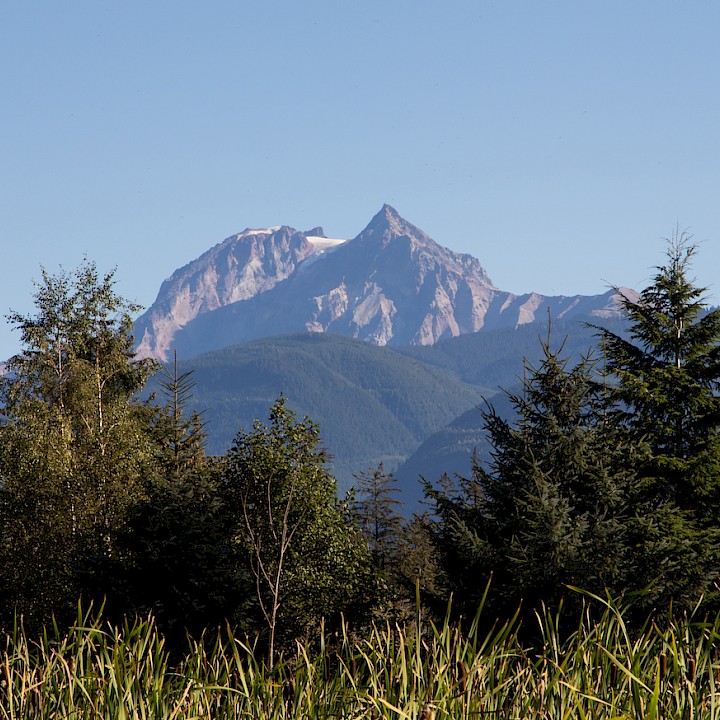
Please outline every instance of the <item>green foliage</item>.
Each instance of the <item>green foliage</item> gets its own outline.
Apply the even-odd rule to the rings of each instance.
[[[100,718],[193,720],[203,718],[288,720],[325,717],[346,720],[441,718],[464,720],[485,716],[517,719],[588,718],[595,720],[685,718],[716,720],[720,715],[720,690],[717,679],[717,646],[720,624],[717,619],[702,620],[693,615],[668,619],[661,629],[654,623],[633,634],[627,625],[627,607],[588,595],[583,613],[541,612],[533,621],[536,646],[522,643],[518,617],[488,626],[480,612],[464,629],[448,621],[410,626],[372,626],[364,636],[355,639],[344,626],[337,639],[323,632],[298,645],[273,667],[266,667],[254,646],[225,632],[214,642],[192,642],[173,666],[152,618],[110,626],[83,613],[66,633],[55,628],[36,640],[18,628],[0,638],[0,717],[4,720],[41,720],[53,718]]]
[[[282,391],[297,414],[307,414],[320,425],[323,441],[332,455],[332,469],[342,492],[353,486],[353,474],[382,462],[387,469],[396,468],[428,438],[427,452],[397,475],[406,503],[406,516],[419,509],[422,491],[418,476],[439,477],[442,472],[462,472],[467,466],[466,456],[484,439],[476,424],[457,433],[447,431],[446,426],[482,401],[498,394],[497,386],[512,387],[522,373],[524,356],[538,363],[542,354],[537,339],[543,328],[533,324],[514,329],[490,330],[443,340],[435,346],[382,347],[326,333],[273,337],[218,350],[182,362],[182,371],[194,371],[196,408],[202,409],[208,435],[208,452],[225,454],[236,428],[250,426]],[[576,359],[593,343],[593,331],[579,322],[557,322],[554,327],[568,338],[565,348],[569,358]],[[608,326],[622,333],[619,322]]]
[[[335,480],[326,468],[327,454],[319,445],[319,429],[307,417],[298,422],[282,396],[271,408],[268,426],[257,420],[251,431],[239,433],[227,457],[224,478],[227,494],[236,509],[237,519],[235,540],[239,553],[245,556],[256,582],[258,605],[269,631],[269,658],[272,663],[276,638],[286,641],[301,634],[325,617],[329,618],[366,600],[370,576],[367,552],[356,531],[347,521],[347,509],[337,501]]]
[[[230,539],[232,528],[220,482],[220,465],[208,459],[205,464],[185,473],[179,478],[162,476],[147,488],[147,499],[129,518],[128,529],[121,539],[128,558],[123,567],[116,570],[116,591],[108,608],[114,617],[121,617],[123,613],[153,614],[174,650],[184,643],[186,632],[197,638],[208,628],[219,627],[234,615],[248,593],[252,592],[250,578],[234,562]],[[118,597],[118,587],[123,594]]]
[[[653,479],[653,492],[659,501],[674,503],[706,522],[715,523],[720,494],[720,309],[709,311],[704,299],[705,289],[697,287],[689,275],[696,248],[687,235],[676,233],[668,242],[666,264],[658,268],[652,284],[636,298],[624,298],[623,308],[630,324],[630,339],[625,339],[606,329],[600,328],[600,337],[606,352],[608,371],[613,375],[612,396],[618,405],[616,420],[628,427],[636,438],[646,438],[653,450],[646,474]]]
[[[257,677],[272,673],[276,658],[288,657],[294,640],[324,628],[341,631],[341,617],[362,624],[370,615],[409,619],[416,592],[437,611],[452,593],[456,611],[467,619],[486,601],[500,618],[524,602],[519,618],[546,613],[542,634],[555,632],[554,614],[572,584],[597,594],[639,593],[633,613],[668,607],[688,609],[718,577],[720,483],[720,311],[709,311],[687,273],[696,248],[682,235],[669,242],[668,261],[637,301],[626,298],[627,332],[618,324],[600,330],[603,363],[578,354],[578,335],[555,352],[544,342],[523,369],[523,385],[480,413],[488,453],[474,455],[471,477],[443,478],[441,487],[427,489],[436,515],[422,514],[401,525],[394,475],[384,470],[481,398],[480,381],[516,373],[508,354],[527,345],[530,331],[497,333],[490,345],[480,335],[400,353],[337,337],[312,335],[268,339],[198,357],[189,365],[162,369],[156,383],[163,405],[137,399],[155,365],[134,357],[129,314],[136,309],[114,293],[112,273],[100,278],[93,264],[55,276],[43,272],[34,315],[10,314],[25,345],[3,378],[0,435],[0,600],[6,621],[15,608],[31,629],[71,612],[80,596],[105,600],[106,617],[153,613],[176,653],[180,637],[229,620],[250,634],[264,627],[268,662]],[[214,442],[239,425],[239,414],[257,418],[278,391],[290,392],[295,406],[313,411],[331,445],[346,444],[334,466],[346,474],[370,463],[371,470],[358,474],[358,499],[340,502],[318,426],[307,418],[298,421],[284,396],[272,404],[269,421],[238,433],[226,458],[208,457],[205,416],[217,430]],[[422,615],[417,611],[412,663],[404,656],[397,669],[410,687],[363,705],[363,712],[415,712],[434,680],[419,680]],[[450,442],[467,444],[478,426],[465,414],[445,433]],[[660,704],[657,696],[644,706],[634,685],[633,702],[651,714]],[[398,676],[395,669],[378,680],[388,689]],[[377,642],[392,644],[396,637],[373,630]],[[642,676],[640,667],[627,664],[628,679]],[[435,684],[433,701],[452,700]],[[317,672],[306,651],[304,672]],[[191,405],[209,407],[202,419]],[[495,592],[485,598],[491,575]]]
[[[8,318],[20,329],[24,350],[9,361],[2,387],[6,419],[0,431],[0,571],[6,607],[16,605],[30,622],[45,619],[54,611],[61,614],[74,606],[80,591],[104,591],[115,563],[121,561],[117,535],[125,526],[129,511],[143,498],[143,479],[154,460],[146,431],[148,412],[134,400],[154,365],[134,358],[130,314],[137,309],[114,293],[112,272],[100,278],[94,265],[87,263],[71,274],[51,275],[45,272],[35,294],[36,314],[25,316],[13,312]]]
[[[378,593],[374,610],[375,616],[390,619],[412,616],[412,602],[415,596],[415,575],[410,583],[406,582],[404,556],[406,537],[406,530],[399,509],[403,502],[399,499],[400,491],[394,474],[386,471],[382,463],[355,475],[356,485],[353,489],[352,517],[368,549]]]
[[[76,402],[87,401],[87,393],[93,395],[93,402],[79,408],[85,412],[76,419],[75,432],[82,423],[96,427],[101,419],[96,393],[100,391],[102,400],[130,395],[141,388],[154,366],[151,361],[135,361],[133,348],[131,314],[140,308],[127,302],[114,292],[114,271],[100,278],[94,263],[85,263],[72,273],[50,274],[43,270],[41,283],[36,284],[35,300],[36,314],[25,316],[11,311],[7,320],[19,329],[24,350],[8,362],[8,379],[3,387],[10,411],[24,402],[39,402],[61,409]],[[91,411],[95,416],[93,421],[87,419]]]

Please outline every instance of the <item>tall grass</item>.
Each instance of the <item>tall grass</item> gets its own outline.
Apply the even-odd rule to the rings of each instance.
[[[84,718],[123,720],[137,719],[244,718],[266,719],[375,718],[414,719],[434,713],[437,720],[497,718],[626,718],[659,719],[720,718],[720,622],[688,616],[658,626],[652,623],[635,635],[628,631],[620,608],[600,598],[589,598],[587,608],[569,632],[560,626],[571,621],[559,612],[537,614],[539,643],[533,648],[521,643],[517,617],[487,629],[479,616],[463,630],[447,619],[438,626],[417,622],[409,628],[375,625],[360,639],[346,632],[335,638],[319,637],[314,653],[303,643],[268,670],[255,647],[227,632],[212,641],[191,642],[182,661],[172,666],[162,638],[151,619],[128,621],[120,627],[106,625],[86,612],[66,633],[54,627],[38,639],[30,640],[18,624],[2,637],[0,651],[0,719]]]

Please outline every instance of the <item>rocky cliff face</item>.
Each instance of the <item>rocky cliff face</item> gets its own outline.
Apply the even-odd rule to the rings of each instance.
[[[437,244],[423,232],[400,217],[394,209],[385,205],[362,233],[343,249],[343,253],[328,260],[336,277],[342,272],[348,303],[346,312],[327,323],[321,329],[347,334],[380,344],[432,344],[442,337],[452,336],[480,329],[488,304],[497,291],[480,263],[473,257],[453,252]],[[322,304],[326,295],[317,295],[317,301]]]
[[[173,347],[184,357],[261,337],[301,331],[327,332],[359,338],[376,344],[433,344],[440,339],[493,327],[514,326],[550,317],[618,314],[614,293],[591,297],[545,297],[532,293],[519,297],[495,288],[478,259],[443,248],[386,204],[357,237],[347,242],[328,240],[319,228],[305,233],[286,227],[245,231],[222,242],[164,282],[155,304],[135,323],[139,354],[165,360]]]
[[[228,238],[173,274],[161,287],[155,303],[135,324],[135,336],[138,340],[138,352],[140,356],[166,360],[173,343],[176,333],[198,316],[266,292],[291,275],[303,261],[326,250],[337,242],[325,238],[321,227],[305,233],[282,226],[259,230],[249,229]]]

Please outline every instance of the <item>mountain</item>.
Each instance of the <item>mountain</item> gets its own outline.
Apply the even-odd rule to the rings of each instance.
[[[304,232],[285,226],[246,230],[221,242],[165,280],[153,305],[135,323],[139,354],[164,360],[176,349],[183,371],[193,370],[196,405],[207,422],[209,452],[226,453],[239,429],[251,427],[255,418],[264,419],[273,401],[283,392],[296,412],[316,421],[333,460],[333,470],[342,488],[353,484],[353,474],[383,462],[387,470],[397,470],[408,513],[419,508],[421,493],[419,474],[434,482],[444,473],[468,472],[473,448],[487,451],[478,405],[486,399],[502,403],[499,387],[513,387],[523,372],[523,362],[539,356],[541,338],[565,343],[566,353],[575,356],[593,346],[592,332],[581,323],[588,320],[606,325],[618,322],[619,295],[613,291],[598,296],[548,297],[533,293],[515,295],[496,288],[477,258],[442,247],[386,204],[359,235],[348,241],[327,238],[320,227]]]
[[[224,241],[172,275],[162,286],[154,304],[135,324],[139,355],[165,360],[173,347],[181,358],[264,337],[300,332],[331,333],[359,339],[378,345],[432,345],[440,340],[484,330],[518,326],[549,318],[606,317],[617,315],[618,295],[612,291],[598,296],[548,297],[533,293],[519,296],[497,289],[477,258],[442,247],[386,204],[356,238],[346,241],[326,239],[320,227],[304,233],[285,226],[260,230],[246,230]]]
[[[161,287],[156,302],[135,323],[135,337],[139,339],[137,350],[140,357],[152,356],[166,361],[176,333],[198,316],[268,291],[291,275],[301,263],[332,249],[344,241],[327,239],[321,227],[303,233],[285,226],[264,229],[249,229],[228,238],[173,274]]]
[[[300,335],[267,338],[199,355],[180,363],[180,372],[192,372],[195,409],[203,413],[208,435],[208,452],[216,454],[226,453],[239,429],[251,429],[254,419],[266,420],[270,405],[282,392],[299,417],[306,415],[319,424],[323,441],[333,457],[333,470],[342,488],[350,487],[353,474],[383,462],[390,470],[406,459],[426,437],[441,429],[456,416],[480,402],[483,391],[458,379],[453,373],[404,356],[390,349],[331,334],[304,333]],[[158,390],[151,383],[148,391]]]

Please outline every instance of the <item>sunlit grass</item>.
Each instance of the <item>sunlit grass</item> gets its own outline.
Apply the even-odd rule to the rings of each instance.
[[[345,632],[338,637],[316,639],[315,652],[300,643],[271,669],[265,668],[260,651],[226,631],[213,642],[191,642],[184,658],[172,667],[161,636],[151,619],[126,622],[122,627],[109,626],[85,613],[67,633],[54,628],[39,639],[30,640],[18,625],[2,637],[0,651],[0,719],[84,718],[125,719],[255,718],[259,719],[358,718],[419,718],[424,707],[440,719],[521,718],[616,718],[659,719],[720,718],[720,621],[684,617],[631,634],[618,607],[599,598],[590,598],[582,618],[568,618],[559,613],[540,613],[537,618],[539,643],[533,648],[521,643],[517,618],[488,629],[478,617],[463,630],[447,620],[438,626],[417,622],[407,627],[375,625],[359,639]]]

